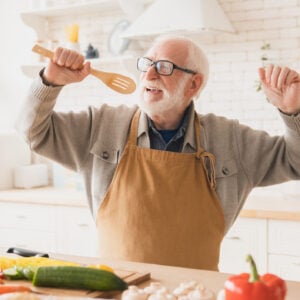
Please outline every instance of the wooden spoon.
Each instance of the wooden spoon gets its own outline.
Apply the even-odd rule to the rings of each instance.
[[[120,74],[101,71],[91,68],[90,70],[90,74],[91,74],[99,79],[104,82],[107,86],[116,91],[120,93],[125,94],[133,93],[136,89],[136,85],[134,81],[130,78],[126,76]],[[41,55],[48,58],[52,59],[52,58],[54,54],[53,52],[47,49],[36,44],[32,49],[32,51]]]

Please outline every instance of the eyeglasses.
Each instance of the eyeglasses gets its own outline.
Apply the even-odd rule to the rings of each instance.
[[[161,75],[166,76],[170,76],[173,72],[174,68],[190,74],[194,74],[198,73],[194,71],[189,69],[180,67],[171,62],[167,60],[161,60],[153,61],[150,59],[146,57],[142,57],[137,59],[137,69],[142,72],[146,72],[154,65],[156,72]]]

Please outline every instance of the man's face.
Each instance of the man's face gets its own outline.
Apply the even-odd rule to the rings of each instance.
[[[164,76],[157,73],[153,65],[147,72],[141,72],[139,91],[140,93],[140,98],[139,105],[143,111],[147,113],[150,117],[168,114],[180,114],[184,111],[191,101],[186,94],[186,87],[191,78],[191,74],[187,74],[175,68],[171,76]],[[187,49],[177,42],[171,41],[163,42],[150,49],[148,53],[144,56],[154,61],[161,60],[169,60],[177,65],[185,67],[185,61],[187,54]]]

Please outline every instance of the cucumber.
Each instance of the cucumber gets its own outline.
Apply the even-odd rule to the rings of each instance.
[[[14,267],[3,270],[3,275],[4,273],[5,278],[12,280],[21,280],[23,279],[28,280],[32,280],[33,278],[33,276],[37,268],[38,267],[27,266],[29,267],[14,266]]]
[[[113,273],[105,270],[96,269],[92,268],[76,266],[42,266],[37,268],[36,272],[34,273],[32,282],[34,286],[47,287],[63,288],[74,289],[93,290],[108,291],[124,290],[128,288],[127,283],[122,279]]]
[[[37,267],[31,266],[29,266],[22,269],[22,271],[23,275],[25,279],[30,280],[32,281],[35,271],[36,273]]]
[[[4,273],[5,278],[12,280],[18,280],[25,279],[25,277],[23,273],[22,274],[22,269],[19,267],[16,266],[6,269],[3,270],[3,275]]]

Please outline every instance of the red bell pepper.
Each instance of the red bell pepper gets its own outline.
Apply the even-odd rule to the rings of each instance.
[[[246,273],[229,277],[225,282],[225,300],[284,300],[287,290],[286,285],[284,280],[277,276],[269,273],[259,276],[255,263],[251,255],[247,255],[247,260],[250,264],[250,274]]]
[[[3,271],[0,267],[0,283],[4,282],[2,281],[5,277],[3,273]]]

